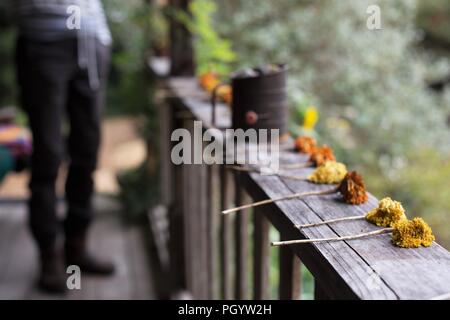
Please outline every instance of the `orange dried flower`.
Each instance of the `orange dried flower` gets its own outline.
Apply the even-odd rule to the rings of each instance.
[[[202,74],[199,78],[199,83],[202,88],[209,92],[212,92],[215,87],[220,84],[220,81],[216,73],[212,72],[208,72],[204,74]]]
[[[295,146],[296,150],[302,153],[312,154],[315,149],[317,145],[316,141],[314,138],[307,136],[299,136],[295,141]]]
[[[232,100],[232,89],[231,85],[223,85],[219,87],[217,91],[217,94],[221,100],[228,104],[231,104]]]
[[[339,192],[343,195],[346,203],[353,204],[363,204],[368,200],[368,196],[366,191],[364,182],[362,176],[355,171],[351,171],[353,172],[348,172],[344,179],[342,181],[338,188]]]
[[[328,161],[336,161],[333,151],[329,146],[325,145],[322,145],[324,146],[314,148],[314,149],[310,157],[309,161],[313,162],[316,167],[320,166],[324,164]]]

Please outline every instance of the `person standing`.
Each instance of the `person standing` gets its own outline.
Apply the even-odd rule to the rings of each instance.
[[[83,273],[110,275],[115,271],[112,262],[102,261],[87,252],[87,232],[93,216],[91,200],[93,192],[93,173],[96,167],[100,138],[100,119],[109,64],[111,37],[100,0],[12,0],[12,5],[19,32],[16,54],[17,77],[21,95],[21,103],[28,116],[33,138],[33,151],[31,159],[31,176],[29,184],[31,195],[29,202],[29,223],[40,253],[40,271],[38,285],[48,292],[61,293],[66,290],[66,280],[65,265],[78,265]],[[55,183],[60,165],[67,153],[69,166],[65,187],[65,197],[67,205],[67,213],[64,222],[58,219],[56,208],[57,201]],[[68,140],[62,135],[66,118],[69,129]],[[63,245],[60,241],[65,236]]]

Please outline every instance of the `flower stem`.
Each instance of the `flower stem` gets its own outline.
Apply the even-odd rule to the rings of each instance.
[[[373,236],[392,232],[394,228],[385,228],[378,230],[359,234],[339,237],[327,238],[310,239],[294,240],[274,242],[271,243],[272,246],[283,246],[295,244],[308,244],[313,243],[328,242],[341,241],[357,239]]]
[[[334,193],[338,191],[338,188],[334,188],[332,189],[320,191],[314,191],[308,192],[296,193],[289,195],[273,199],[268,199],[248,204],[233,208],[222,211],[222,214],[228,214],[242,210],[255,207],[264,205],[279,201],[297,198],[305,196],[318,195],[323,195],[330,194]]]
[[[228,165],[227,168],[237,171],[244,172],[250,172],[261,173],[260,169],[241,166],[232,165]],[[295,180],[304,181],[308,181],[308,178],[300,176],[293,176],[286,173],[275,173],[271,174],[265,174],[268,175],[276,175],[282,178]]]
[[[295,227],[300,229],[305,228],[314,227],[327,224],[343,221],[344,221],[356,220],[365,219],[366,216],[365,215],[361,215],[359,216],[352,216],[339,218],[327,220],[315,223],[303,224],[301,224],[295,225]]]

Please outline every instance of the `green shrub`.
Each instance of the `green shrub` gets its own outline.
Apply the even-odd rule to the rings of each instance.
[[[177,12],[177,17],[188,29],[194,36],[194,41],[195,57],[197,69],[197,75],[201,75],[205,73],[213,71],[223,75],[228,75],[231,71],[230,64],[236,60],[236,56],[231,47],[231,42],[220,37],[216,31],[213,22],[213,16],[217,9],[215,2],[211,0],[193,0],[189,5],[189,14],[181,11]]]

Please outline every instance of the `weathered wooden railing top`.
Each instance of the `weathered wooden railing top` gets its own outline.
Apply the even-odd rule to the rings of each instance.
[[[446,297],[450,292],[450,253],[435,242],[430,248],[404,249],[391,245],[389,233],[374,237],[356,240],[305,245],[290,246],[316,278],[320,278],[322,285],[330,297],[339,298],[378,299],[429,299]],[[333,224],[300,230],[293,228],[295,224],[318,222],[328,219],[363,214],[377,206],[378,200],[370,194],[368,203],[357,206],[344,204],[338,195],[318,196],[277,202],[260,208],[285,239],[317,238],[349,235],[378,229],[364,220]],[[188,112],[194,120],[202,120],[204,128],[212,128],[210,100],[206,93],[201,90],[194,78],[168,78],[168,87],[171,92],[171,98],[176,100],[181,108]],[[262,176],[256,173],[245,174],[245,186],[249,194],[256,200],[277,197],[297,192],[327,189],[331,186],[315,185],[307,182],[281,178],[277,176]],[[229,127],[231,123],[230,110],[224,105],[219,104],[217,108],[217,123],[219,127]],[[287,151],[281,153],[281,162],[306,162],[305,156]],[[312,169],[297,169],[293,174],[305,177]]]

